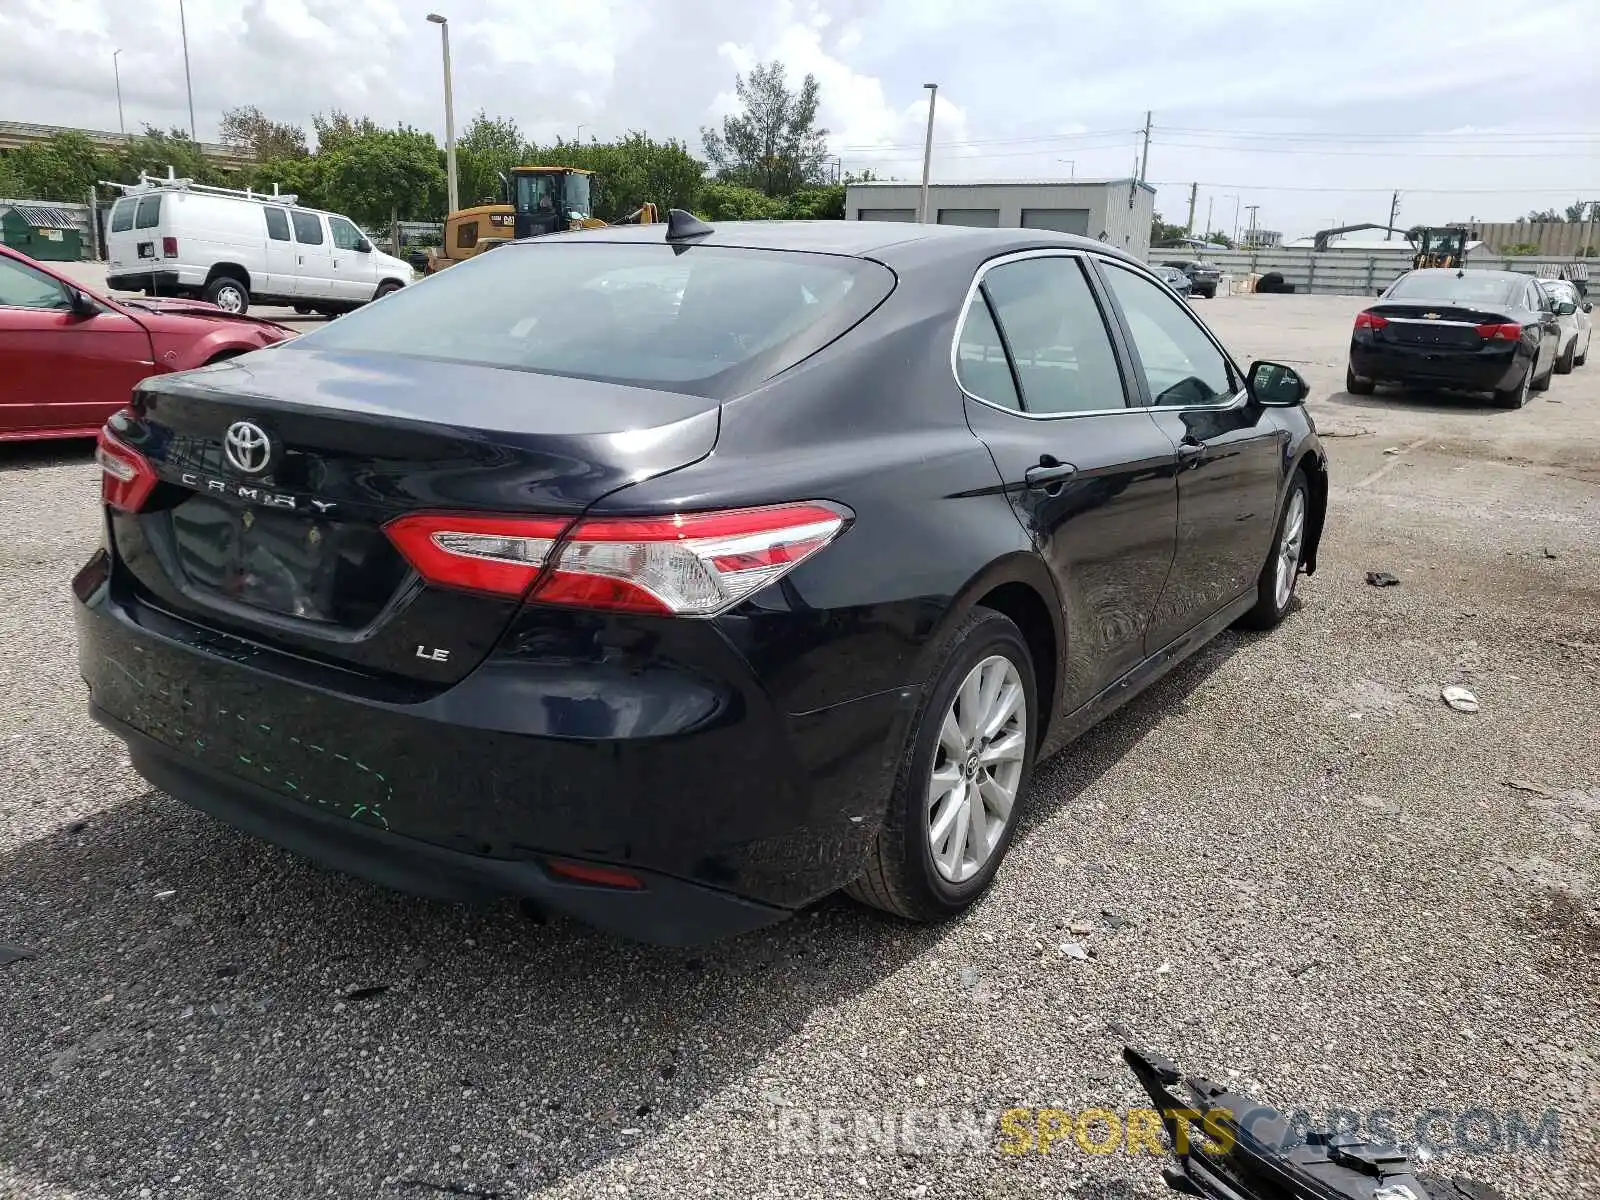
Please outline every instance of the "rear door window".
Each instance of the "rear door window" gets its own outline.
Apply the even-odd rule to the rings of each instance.
[[[285,211],[279,208],[265,206],[264,211],[267,230],[270,239],[278,241],[290,241],[289,223]]]
[[[981,290],[974,293],[965,316],[957,346],[957,377],[962,387],[969,395],[1004,408],[1020,410],[1021,403],[1006,351],[985,296]]]
[[[1064,414],[1100,411],[1124,407],[1127,399],[1108,328],[1078,258],[1051,255],[1004,263],[987,271],[981,283],[1010,350],[1024,410],[1037,414]]]
[[[162,197],[159,193],[142,197],[138,200],[135,224],[135,228],[140,229],[153,228],[159,225],[161,212]]]
[[[777,373],[837,338],[885,298],[894,287],[895,275],[881,264],[847,256],[700,245],[686,248],[657,243],[549,241],[502,247],[430,278],[427,287],[401,290],[384,304],[358,310],[300,341],[316,348],[457,361],[629,384],[709,396],[724,396]]]
[[[115,232],[124,232],[132,229],[136,204],[133,199],[121,199],[116,202],[112,208],[110,220],[110,231]]]
[[[304,245],[322,245],[324,241],[322,222],[318,214],[294,209],[290,214],[292,221],[296,241]]]

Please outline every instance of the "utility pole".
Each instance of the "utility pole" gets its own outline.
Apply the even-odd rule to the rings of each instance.
[[[123,50],[115,49],[113,55],[114,78],[119,119],[119,131],[125,138],[126,134],[125,123],[123,116],[123,106],[120,88],[120,71],[118,63],[118,57]]]
[[[1254,248],[1254,235],[1256,227],[1256,214],[1260,205],[1251,205],[1246,207],[1250,215],[1248,228],[1249,238],[1252,248]]]
[[[447,203],[449,212],[459,211],[456,153],[453,119],[453,92],[447,18],[437,13],[429,13],[426,18],[428,22],[438,25],[441,31],[445,108],[447,167]]]
[[[1397,219],[1399,207],[1399,191],[1393,191],[1391,206],[1387,223],[1391,228],[1385,230],[1385,241],[1392,240],[1392,229]]]
[[[935,112],[938,83],[928,83],[923,86],[929,93],[928,118],[918,214],[918,223],[928,223],[928,199]]]
[[[1146,179],[1148,156],[1152,124],[1152,112],[1147,110],[1145,123],[1142,131],[1143,143],[1138,172],[1138,178],[1141,183]]]
[[[1186,230],[1189,236],[1192,236],[1197,199],[1198,183],[1194,181],[1191,185],[1191,192],[1189,200]]]
[[[1215,196],[1208,197],[1208,206],[1206,222],[1206,227],[1204,231],[1204,235],[1208,239],[1213,229],[1213,218],[1214,204]]]
[[[191,139],[197,142],[197,137],[188,48],[187,44],[186,23],[183,0],[179,0],[180,18],[180,26],[190,121]]]

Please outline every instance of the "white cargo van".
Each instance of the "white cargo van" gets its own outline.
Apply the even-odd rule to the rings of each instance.
[[[410,264],[376,250],[367,236],[347,217],[297,206],[296,197],[197,185],[186,179],[142,179],[115,202],[106,224],[107,286],[112,290],[201,297],[231,312],[244,312],[251,303],[290,306],[301,312],[339,313],[403,287],[415,278]]]

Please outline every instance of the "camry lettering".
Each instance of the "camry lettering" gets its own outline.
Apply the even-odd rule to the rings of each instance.
[[[201,475],[194,472],[182,472],[179,477],[180,482],[185,486],[207,493],[228,496],[246,502],[262,506],[294,511],[301,507],[301,499],[290,493],[280,493],[269,489]],[[307,504],[316,508],[319,513],[326,513],[336,506],[336,502],[308,500]]]

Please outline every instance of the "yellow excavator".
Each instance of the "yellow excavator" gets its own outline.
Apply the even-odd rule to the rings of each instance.
[[[608,223],[592,216],[592,172],[577,167],[517,166],[503,179],[505,199],[502,203],[477,205],[447,215],[441,246],[429,249],[425,271],[429,274],[515,239],[571,230],[606,227]],[[660,222],[658,206],[647,202],[619,223],[628,224],[652,224]]]

